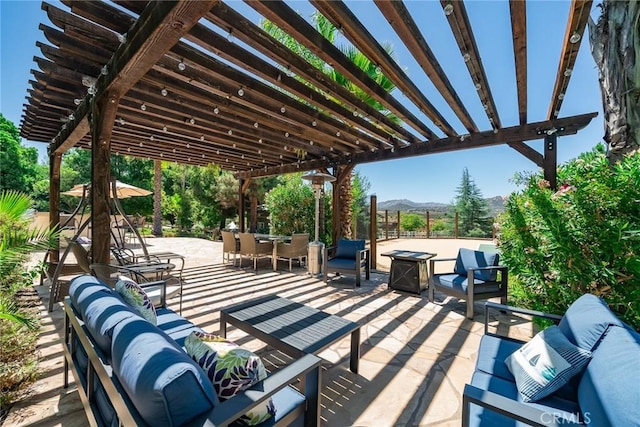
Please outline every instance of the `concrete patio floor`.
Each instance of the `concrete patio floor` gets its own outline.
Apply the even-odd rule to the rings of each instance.
[[[284,262],[275,273],[268,259],[262,260],[256,273],[249,267],[241,269],[222,263],[222,243],[192,238],[148,238],[149,252],[171,251],[185,255],[183,316],[209,332],[217,333],[219,329],[219,310],[231,304],[267,294],[276,294],[359,323],[361,327],[361,354],[359,375],[349,371],[350,338],[342,339],[319,355],[324,359],[322,379],[322,426],[460,426],[462,390],[471,377],[483,328],[482,302],[476,304],[475,320],[465,319],[465,302],[436,294],[436,303],[428,303],[427,292],[417,295],[391,290],[387,287],[389,259],[378,255],[378,269],[359,289],[354,289],[354,277],[347,276],[325,283],[308,275],[304,269],[296,268],[290,273]],[[73,382],[68,389],[63,389],[63,356],[61,343],[62,311],[59,305],[52,313],[47,313],[48,286],[35,286],[42,299],[42,331],[39,342],[42,376],[35,385],[31,397],[14,405],[3,426],[87,426],[85,413]],[[476,248],[480,241],[444,239],[414,240],[401,239],[379,243],[378,254],[395,249],[405,249],[437,252],[439,257],[455,256],[459,247]],[[229,338],[259,353],[264,359],[268,370],[286,364],[289,358],[232,327]],[[528,319],[493,319],[502,334],[529,339],[534,333]],[[176,297],[169,306],[177,310],[178,302]]]

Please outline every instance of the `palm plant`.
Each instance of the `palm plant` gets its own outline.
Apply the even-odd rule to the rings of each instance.
[[[361,100],[384,114],[391,120],[398,123],[399,119],[390,112],[367,91],[362,89],[332,67],[327,64],[310,50],[293,38],[270,21],[264,19],[261,25],[264,30],[296,54],[304,59],[333,80],[348,90]],[[311,16],[315,29],[325,38],[337,47],[348,58],[386,91],[391,93],[395,88],[395,84],[382,73],[378,66],[360,51],[351,45],[336,45],[336,39],[340,30],[321,13],[315,12]],[[340,216],[343,220],[343,229],[337,231],[340,236],[351,237],[352,201],[352,177],[348,177],[338,189],[342,200]],[[389,55],[393,55],[393,50],[390,44],[382,45]],[[307,86],[314,87],[309,82],[303,81]],[[326,97],[332,95],[323,93]],[[318,87],[314,89],[322,92]]]
[[[28,196],[16,191],[10,190],[0,193],[0,319],[5,319],[17,322],[32,328],[36,326],[35,322],[21,314],[13,298],[16,291],[23,287],[33,277],[24,270],[23,266],[31,252],[37,250],[46,250],[56,243],[59,234],[57,230],[29,229],[28,224],[29,220],[28,215],[29,210],[32,205],[32,201]]]

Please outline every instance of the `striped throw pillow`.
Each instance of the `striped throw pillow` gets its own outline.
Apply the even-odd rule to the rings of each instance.
[[[554,325],[537,334],[533,339],[505,359],[505,363],[515,379],[518,392],[524,402],[533,402],[548,396],[568,382],[570,378],[581,373],[588,363],[591,357],[591,352],[576,346],[570,342],[558,327]]]

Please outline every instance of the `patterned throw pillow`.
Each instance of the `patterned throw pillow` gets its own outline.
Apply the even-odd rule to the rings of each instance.
[[[185,339],[185,348],[187,353],[202,367],[213,384],[218,396],[221,401],[227,400],[242,390],[246,389],[267,377],[265,368],[260,358],[252,352],[242,348],[236,344],[217,335],[195,331]],[[270,398],[264,405],[257,407],[243,415],[239,421],[247,425],[257,425],[274,416],[276,412],[273,402]]]
[[[144,290],[135,282],[129,278],[124,276],[119,276],[114,289],[120,294],[127,304],[131,305],[142,317],[154,325],[157,325],[157,316],[155,307]]]
[[[576,346],[568,340],[558,327],[554,325],[537,334],[533,339],[505,359],[505,363],[515,379],[517,388],[524,402],[534,402],[547,396],[560,388],[574,376],[580,373],[587,364],[591,358],[591,352]]]

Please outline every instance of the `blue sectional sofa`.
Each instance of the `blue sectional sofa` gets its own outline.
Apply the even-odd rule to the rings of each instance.
[[[184,340],[193,331],[202,330],[166,307],[157,309],[157,326],[145,320],[126,304],[117,292],[92,276],[86,275],[75,278],[71,283],[69,296],[64,301],[65,318],[64,333],[64,381],[67,388],[69,369],[73,374],[90,424],[101,426],[123,425],[128,426],[165,426],[230,425],[249,410],[272,399],[276,409],[276,415],[260,425],[294,425],[319,426],[320,402],[320,371],[321,359],[313,355],[306,355],[269,376],[252,387],[221,403],[204,371],[183,351]],[[301,390],[296,390],[288,385],[295,382],[299,383]]]
[[[611,312],[604,301],[596,296],[587,294],[582,296],[571,305],[562,317],[487,302],[485,306],[485,334],[481,340],[475,370],[470,383],[465,386],[463,398],[463,426],[549,426],[590,425],[599,427],[618,426],[640,426],[640,335]],[[556,392],[536,402],[524,403],[519,395],[514,378],[504,360],[525,343],[488,332],[488,311],[491,309],[542,317],[558,322],[559,329],[571,343],[592,353],[592,357],[585,369]]]

